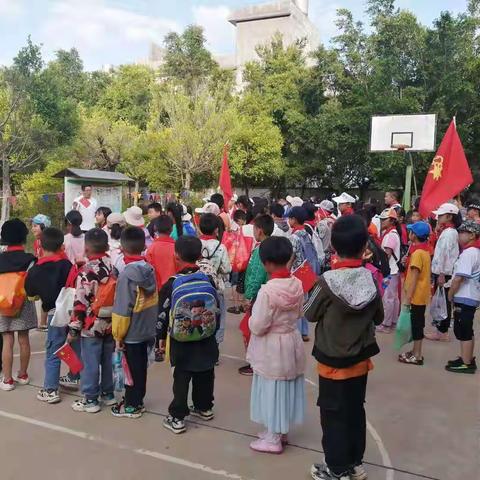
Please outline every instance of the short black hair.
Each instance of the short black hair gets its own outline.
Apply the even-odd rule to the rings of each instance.
[[[263,231],[263,232],[268,238],[272,235],[274,228],[275,224],[272,217],[270,215],[264,214],[256,217],[254,221],[254,226]]]
[[[108,242],[108,238],[107,233],[103,230],[99,228],[94,228],[86,232],[85,237],[85,244],[88,245],[92,252],[98,254],[107,252],[109,248]]]
[[[285,213],[284,206],[283,208],[281,204],[275,203],[271,205],[270,210],[271,214],[277,216],[275,217],[283,218]]]
[[[279,266],[286,265],[290,260],[293,254],[293,248],[291,242],[285,237],[269,237],[260,244],[259,250],[260,258],[263,264],[270,262]]]
[[[210,202],[214,203],[218,205],[220,209],[223,209],[225,203],[223,195],[219,193],[214,193],[210,198]]]
[[[24,245],[26,242],[28,234],[28,229],[24,222],[17,218],[15,218],[5,222],[1,229],[1,244],[9,246],[20,245]]]
[[[149,204],[147,208],[147,210],[153,209],[154,210],[157,212],[161,213],[162,212],[162,208],[161,204],[157,202],[152,202],[154,203]]]
[[[138,255],[142,253],[145,249],[145,234],[142,228],[131,226],[133,227],[128,227],[123,230],[120,241],[123,251],[128,254],[133,254]]]
[[[112,211],[109,207],[101,206],[96,211],[96,213],[102,213],[105,219],[112,213]]]
[[[62,246],[64,242],[64,236],[62,231],[56,228],[50,227],[43,230],[40,240],[41,245],[44,251],[53,252],[57,252]]]
[[[307,219],[307,213],[304,207],[294,207],[289,210],[288,214],[288,218],[292,218],[296,219],[298,223],[303,225]]]
[[[202,234],[207,235],[214,235],[215,230],[219,228],[219,223],[218,218],[216,215],[209,213],[201,215],[199,227]]]
[[[241,220],[246,222],[247,215],[246,214],[243,210],[236,210],[233,214],[233,219],[236,223],[237,222]]]
[[[313,203],[309,202],[305,202],[303,205],[304,210],[305,208],[306,216],[307,216],[306,220],[311,221],[315,220],[315,214],[317,210],[317,209]]]
[[[400,202],[401,198],[401,193],[397,190],[387,190],[389,191],[385,192],[389,194],[397,200],[397,202]]]
[[[87,187],[93,188],[91,184],[84,184],[82,185],[81,186],[81,190],[83,191],[87,188],[89,188]]]
[[[170,216],[166,215],[161,215],[155,219],[152,223],[153,225],[153,229],[154,233],[165,234],[171,234],[173,229],[173,221]]]
[[[331,242],[334,249],[340,257],[349,258],[358,258],[363,252],[368,240],[368,232],[367,227],[363,218],[357,215],[341,216],[333,225],[332,230]]]
[[[182,261],[189,263],[194,263],[201,257],[202,243],[197,237],[189,236],[181,236],[175,243],[175,251]]]

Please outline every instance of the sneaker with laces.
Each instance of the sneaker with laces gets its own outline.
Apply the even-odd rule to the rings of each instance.
[[[313,464],[310,473],[313,480],[350,480],[350,472],[345,472],[339,475],[333,473],[326,465],[322,464]]]
[[[50,404],[55,404],[60,402],[61,400],[60,396],[57,390],[53,390],[41,389],[37,394],[37,399],[42,402],[44,402]]]
[[[0,383],[0,389],[4,391],[11,391],[15,389],[15,381],[11,378],[7,380],[8,379],[3,378]]]
[[[137,419],[141,417],[143,413],[141,407],[136,408],[131,406],[125,406],[123,401],[111,407],[111,411],[112,415],[118,418],[128,418]]]
[[[420,366],[424,365],[424,357],[418,357],[418,358],[412,353],[414,352],[405,352],[407,353],[400,354],[398,357],[398,361],[401,363]]]
[[[175,434],[181,434],[187,431],[185,424],[183,420],[177,419],[169,415],[169,416],[164,419],[163,424],[164,428],[168,429],[169,430]]]
[[[113,406],[117,404],[117,402],[113,393],[108,393],[110,394],[102,394],[101,399],[103,405],[108,406]]]
[[[17,383],[20,385],[27,385],[30,383],[30,379],[27,373],[23,374],[25,375],[17,375],[15,379],[16,383]]]
[[[62,387],[73,390],[78,390],[78,389],[80,385],[80,380],[78,379],[71,378],[71,377],[68,373],[67,375],[60,377],[59,382]]]
[[[198,409],[197,410],[194,406],[190,406],[190,415],[197,417],[205,421],[209,421],[213,419],[214,419],[214,414],[212,410],[202,411]]]
[[[361,464],[356,465],[352,468],[352,472],[350,474],[350,479],[353,480],[367,480],[368,476],[368,475],[364,466],[363,463],[359,463]]]
[[[467,365],[461,359],[461,364],[460,362],[453,364],[448,364],[445,366],[445,370],[455,373],[474,374],[476,373],[477,368],[476,363],[473,362]]]
[[[84,399],[76,400],[72,405],[72,409],[77,412],[96,413],[101,411],[101,407],[99,401],[97,400],[89,400],[85,398]]]

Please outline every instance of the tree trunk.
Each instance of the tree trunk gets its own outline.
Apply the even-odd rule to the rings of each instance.
[[[187,192],[189,192],[191,188],[191,172],[187,171],[185,173],[185,178],[184,187]]]
[[[138,201],[139,185],[139,181],[137,180],[135,180],[134,198],[134,206],[136,206],[138,205]]]
[[[11,194],[10,177],[10,167],[9,162],[5,154],[2,158],[2,204],[0,220],[0,226],[9,219],[10,213],[10,198]]]

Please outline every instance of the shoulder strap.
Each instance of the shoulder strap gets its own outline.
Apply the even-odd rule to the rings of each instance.
[[[219,242],[217,246],[211,255],[208,252],[209,252],[207,247],[205,246],[203,247],[202,252],[202,257],[203,255],[203,251],[206,250],[207,250],[207,253],[208,253],[206,257],[203,258],[207,258],[205,259],[210,260],[213,258],[220,247],[222,242],[218,241]]]

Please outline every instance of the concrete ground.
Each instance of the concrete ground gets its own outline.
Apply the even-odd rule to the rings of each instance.
[[[79,480],[93,477],[120,480],[159,478],[173,480],[209,479],[258,480],[307,479],[311,463],[322,461],[319,413],[315,405],[317,392],[314,360],[309,356],[306,390],[308,403],[307,422],[290,433],[291,444],[281,456],[257,454],[248,449],[249,442],[261,428],[249,421],[250,378],[239,376],[236,369],[243,364],[243,342],[237,328],[240,318],[229,314],[226,340],[222,347],[221,363],[216,372],[216,417],[212,422],[190,421],[186,435],[176,436],[163,429],[162,422],[171,398],[171,372],[166,364],[156,364],[150,369],[146,405],[149,412],[140,420],[114,419],[107,409],[95,415],[73,412],[69,406],[76,397],[65,392],[59,405],[48,405],[38,402],[34,396],[43,379],[44,333],[32,332],[32,359],[30,371],[32,385],[18,388],[12,392],[0,392],[0,479]],[[456,342],[445,344],[425,342],[426,366],[418,367],[398,364],[392,346],[392,335],[379,334],[382,352],[375,360],[375,369],[370,375],[367,397],[368,435],[365,459],[371,480],[409,480],[430,479],[453,480],[478,478],[479,415],[479,376],[457,375],[443,371],[445,362],[458,354]],[[312,346],[310,342],[305,346],[309,354]]]

